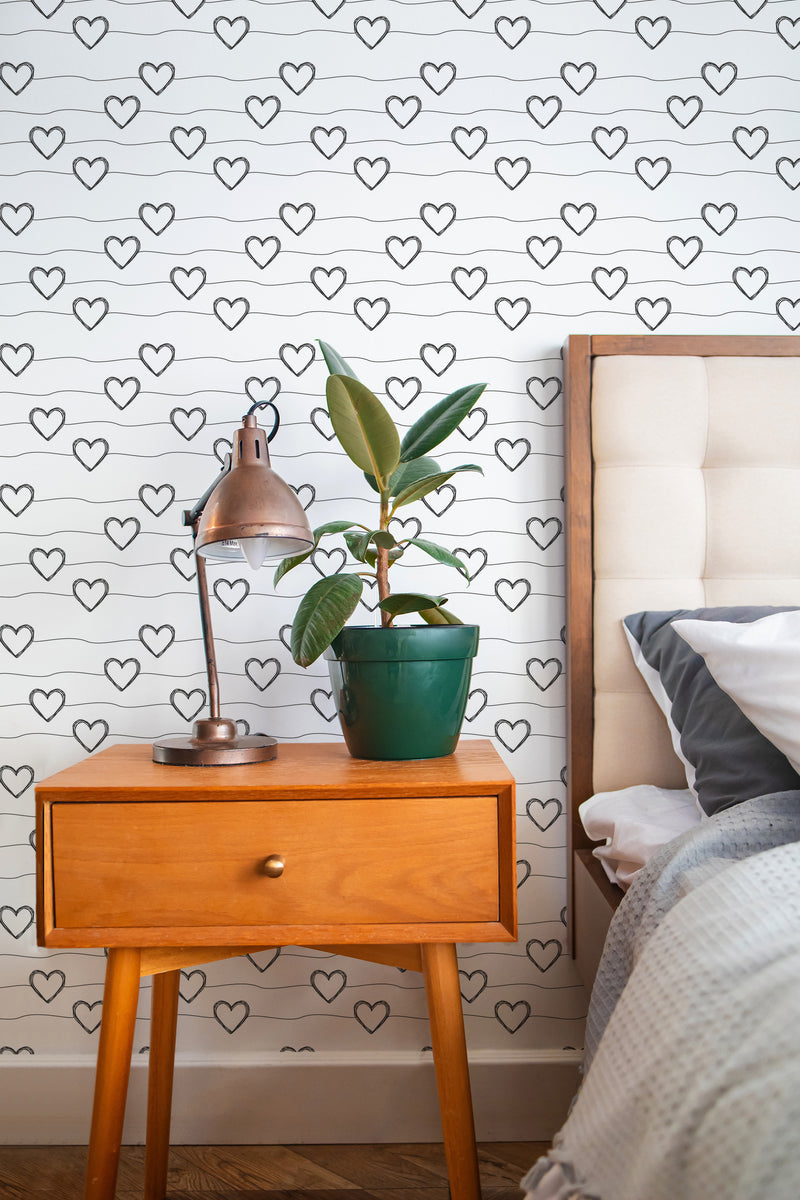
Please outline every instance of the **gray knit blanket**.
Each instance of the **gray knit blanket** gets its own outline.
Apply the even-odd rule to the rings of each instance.
[[[800,792],[784,792],[748,801],[723,812],[666,845],[634,880],[612,923],[591,999],[583,1083],[549,1155],[535,1164],[521,1183],[530,1200],[796,1200],[800,1195]]]

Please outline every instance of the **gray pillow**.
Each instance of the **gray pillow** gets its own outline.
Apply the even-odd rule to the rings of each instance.
[[[683,610],[639,612],[625,617],[623,623],[637,666],[668,721],[674,748],[686,767],[687,781],[704,813],[711,815],[749,798],[779,791],[800,789],[800,777],[785,756],[755,728],[734,702],[716,683],[702,659],[672,627],[672,622],[679,619],[748,623],[780,611],[795,611],[790,607],[739,606]]]

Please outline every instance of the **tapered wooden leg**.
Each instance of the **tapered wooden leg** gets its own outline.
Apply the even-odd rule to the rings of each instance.
[[[180,975],[179,969],[155,975],[152,982],[151,1027],[149,1058],[144,1200],[164,1200],[166,1191],[175,1048]]]
[[[445,1150],[452,1200],[480,1200],[480,1187],[471,1095],[456,951],[453,944],[422,944],[420,948],[428,1005]]]
[[[109,950],[106,972],[85,1190],[85,1200],[113,1200],[117,1177],[139,989],[140,950],[136,949],[118,948]]]

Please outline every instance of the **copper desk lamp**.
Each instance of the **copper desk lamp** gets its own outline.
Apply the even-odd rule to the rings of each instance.
[[[209,690],[209,716],[195,720],[191,736],[160,739],[153,744],[153,760],[160,763],[199,766],[239,765],[273,760],[277,752],[277,739],[266,735],[238,735],[235,722],[220,716],[219,689],[206,574],[206,557],[235,562],[246,559],[253,570],[269,559],[280,559],[309,550],[313,545],[313,536],[303,508],[295,493],[270,467],[268,444],[278,431],[279,415],[272,401],[255,403],[242,419],[242,427],[234,431],[231,453],[226,456],[221,473],[190,510],[183,511],[183,523],[192,529],[203,639]],[[274,409],[274,424],[268,436],[259,426],[254,411],[262,406]]]

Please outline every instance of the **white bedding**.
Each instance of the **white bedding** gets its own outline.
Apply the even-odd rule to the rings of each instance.
[[[597,793],[580,805],[579,814],[590,839],[603,843],[593,850],[611,881],[626,890],[637,873],[663,844],[700,823],[703,817],[690,790],[675,790],[646,785],[639,785],[615,791]]]
[[[592,996],[587,1033],[586,1075],[569,1117],[548,1157],[533,1166],[521,1185],[532,1200],[797,1200],[800,1189],[800,792],[784,792],[748,801],[718,814],[661,849],[637,877],[614,917]]]

